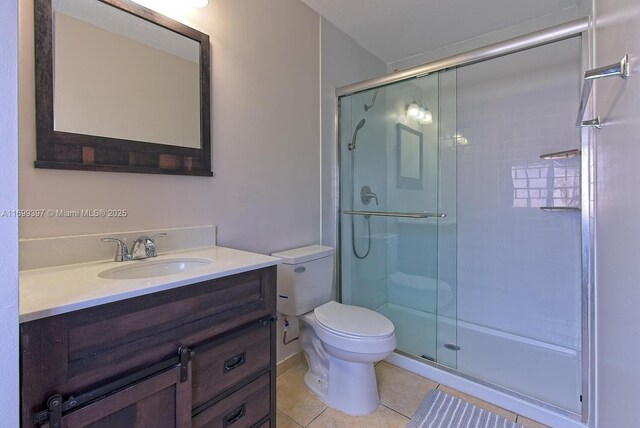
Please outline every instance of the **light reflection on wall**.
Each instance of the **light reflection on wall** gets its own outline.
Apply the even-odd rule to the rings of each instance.
[[[176,0],[132,0],[135,2],[147,8],[155,11],[177,21],[193,26],[191,19],[199,10],[199,8],[207,6],[206,4],[198,5],[199,1],[197,0],[182,1]]]
[[[513,188],[513,208],[526,208],[547,206],[552,207],[580,207],[580,169],[578,165],[573,165],[568,160],[556,160],[549,162],[539,162],[523,165],[513,166],[511,173]]]

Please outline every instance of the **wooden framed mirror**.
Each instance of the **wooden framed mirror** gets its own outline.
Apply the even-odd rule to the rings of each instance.
[[[37,168],[211,176],[210,85],[210,49],[207,35],[128,0],[35,0],[36,108],[37,134]]]

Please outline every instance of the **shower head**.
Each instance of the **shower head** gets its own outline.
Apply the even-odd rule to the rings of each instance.
[[[366,121],[365,119],[361,119],[358,123],[356,127],[352,138],[352,142],[348,145],[348,150],[351,151],[355,150],[356,146],[356,142],[357,136],[358,131],[365,125]]]

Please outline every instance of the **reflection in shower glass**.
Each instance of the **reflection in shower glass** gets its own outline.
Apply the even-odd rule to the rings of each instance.
[[[455,321],[449,329],[438,329],[438,315],[446,308],[455,315],[455,281],[438,280],[439,228],[454,221],[455,211],[448,212],[446,217],[413,218],[416,214],[441,212],[438,188],[441,144],[449,144],[448,150],[452,152],[455,129],[450,128],[448,138],[442,143],[440,120],[440,75],[436,74],[341,98],[340,105],[341,172],[341,205],[343,211],[374,211],[385,215],[341,215],[342,301],[378,310],[395,323],[399,350],[432,361],[438,359],[438,335],[450,335],[442,341],[456,343]],[[375,199],[362,197],[364,188],[376,195]],[[407,113],[414,106],[419,110],[415,115]],[[365,110],[373,98],[377,99],[374,106]],[[455,240],[455,235],[448,233],[449,241]],[[449,358],[455,366],[455,352]],[[450,153],[447,159],[455,159],[455,153]],[[425,115],[428,109],[431,119]]]
[[[513,197],[513,208],[546,207],[565,207],[580,208],[580,165],[578,157],[559,160],[555,160],[551,163],[547,161],[515,166],[512,167]]]

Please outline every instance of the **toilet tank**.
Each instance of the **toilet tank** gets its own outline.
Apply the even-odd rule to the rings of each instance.
[[[318,245],[312,245],[304,247],[273,253],[272,256],[281,258],[283,262],[277,268],[277,310],[284,315],[298,316],[308,312],[325,303],[330,302],[333,274],[333,260],[334,248]]]

